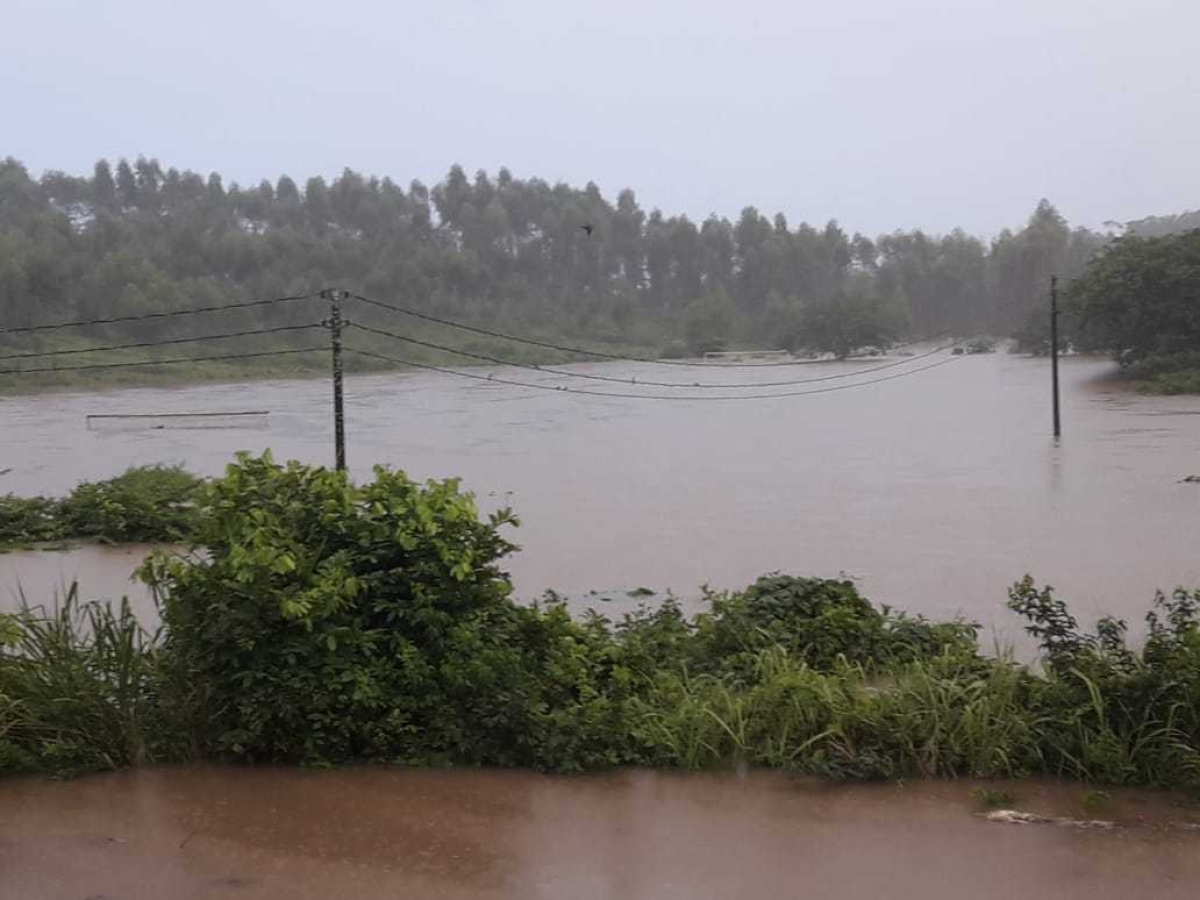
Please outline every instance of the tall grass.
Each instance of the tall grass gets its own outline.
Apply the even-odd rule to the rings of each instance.
[[[164,689],[169,687],[160,633],[144,631],[123,598],[115,607],[111,602],[81,602],[76,584],[52,608],[30,607],[22,596],[22,609],[9,621],[7,647],[0,649],[0,769],[32,769],[62,773],[133,766],[182,755],[183,742],[173,709],[166,709]]]
[[[998,663],[972,673],[966,661],[949,657],[903,664],[882,675],[845,661],[833,672],[818,672],[780,646],[759,652],[755,677],[750,684],[739,684],[735,677],[708,675],[689,677],[685,671],[660,678],[646,696],[635,701],[641,739],[656,749],[657,763],[693,768],[741,763],[852,778],[949,777],[967,775],[980,777],[1019,776],[1035,769],[1039,759],[1033,726],[1021,701],[1021,672],[1014,666]]]
[[[476,704],[460,750],[405,756],[396,749],[414,746],[372,734],[368,757],[351,748],[326,755],[330,764],[363,758],[534,765],[574,771],[599,765],[652,765],[690,769],[753,766],[853,779],[1056,776],[1103,784],[1145,785],[1200,792],[1200,595],[1180,591],[1157,599],[1145,645],[1136,651],[1124,647],[1123,623],[1102,622],[1095,635],[1080,632],[1063,602],[1027,579],[1011,591],[1013,608],[1025,615],[1045,654],[1041,668],[1022,666],[1003,653],[986,658],[956,630],[947,639],[916,627],[918,651],[898,653],[890,638],[874,639],[858,617],[847,619],[844,638],[831,630],[841,603],[859,604],[840,586],[786,583],[786,607],[770,598],[768,628],[756,624],[755,596],[718,603],[707,617],[686,620],[676,604],[629,617],[615,628],[595,617],[581,627],[560,610],[522,609],[499,650],[471,634],[454,659],[434,667],[434,638],[406,643],[402,660],[384,657],[370,641],[355,649],[349,625],[302,655],[267,637],[253,649],[281,654],[280,675],[334,686],[337,701],[307,712],[303,693],[294,693],[279,740],[306,741],[322,727],[346,729],[359,724],[344,708],[368,682],[347,680],[330,661],[367,661],[376,680],[366,708],[400,724],[403,741],[420,741],[424,731],[403,719],[406,710],[435,696],[489,698]],[[0,771],[33,770],[62,774],[192,758],[204,752],[251,756],[217,741],[222,716],[261,717],[280,714],[278,679],[257,695],[240,686],[262,676],[246,661],[224,708],[213,699],[212,676],[181,665],[186,629],[169,640],[141,629],[126,603],[83,603],[74,585],[53,609],[29,608],[0,620]],[[813,599],[810,587],[831,595],[815,611],[798,618],[793,601]],[[515,665],[509,650],[526,662],[519,681],[503,667]],[[397,665],[420,678],[384,680]],[[505,625],[504,617],[488,616],[480,634]],[[496,678],[507,678],[504,690],[483,694]],[[239,594],[227,614],[253,601]],[[461,624],[451,638],[466,641]],[[207,597],[206,614],[219,610]]]

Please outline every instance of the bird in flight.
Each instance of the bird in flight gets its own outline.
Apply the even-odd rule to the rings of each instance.
[[[590,238],[594,230],[594,226],[591,224],[584,224],[579,226],[587,235]]]

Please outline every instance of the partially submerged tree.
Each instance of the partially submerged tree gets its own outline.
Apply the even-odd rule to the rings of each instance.
[[[893,341],[898,329],[897,316],[880,301],[860,295],[838,297],[809,304],[802,310],[796,332],[786,338],[790,349],[802,348],[831,354],[843,360],[858,349],[869,347],[885,348]]]
[[[1172,354],[1200,349],[1200,228],[1189,232],[1157,238],[1122,237],[1111,244],[1072,285],[1069,292],[1069,308],[1078,315],[1083,335],[1089,345],[1108,352],[1126,365],[1156,354]]]

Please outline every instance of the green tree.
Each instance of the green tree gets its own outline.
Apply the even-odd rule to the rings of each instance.
[[[799,347],[832,354],[839,359],[845,359],[856,350],[867,347],[887,347],[894,339],[897,330],[896,317],[880,301],[858,295],[836,297],[827,301],[810,303],[802,309],[797,332],[786,342],[793,348]]]
[[[300,199],[299,192],[295,181],[286,175],[282,175],[278,180],[275,191],[276,197],[280,203],[291,205],[299,204]]]
[[[106,209],[112,208],[116,201],[116,185],[112,173],[111,167],[107,160],[102,159],[95,163],[92,182],[93,202],[97,208]]]
[[[1154,238],[1122,237],[1112,243],[1069,288],[1069,307],[1079,318],[1081,333],[1091,346],[1111,352],[1121,363],[1132,363],[1153,354],[1169,354],[1200,349],[1200,228],[1189,232]]]
[[[126,208],[137,206],[138,191],[137,180],[132,168],[126,159],[121,159],[118,163],[116,178],[117,195],[121,205]]]
[[[687,307],[684,316],[684,335],[689,351],[696,355],[725,349],[733,335],[738,311],[728,294],[721,288],[707,294]]]

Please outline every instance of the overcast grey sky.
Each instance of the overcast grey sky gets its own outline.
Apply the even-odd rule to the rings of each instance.
[[[49,168],[85,173],[97,158],[147,154],[167,165],[220,172],[245,184],[280,175],[335,174],[345,166],[406,182],[439,180],[451,163],[581,184],[594,179],[609,198],[628,185],[646,206],[672,213],[736,215],[744,204],[818,223],[835,216],[848,229],[874,233],[918,226],[944,232],[958,225],[982,236],[1024,221],[1040,196],[1051,198],[1071,221],[1085,224],[1200,208],[1200,3],[1195,0],[861,0],[815,3],[804,0],[430,0],[258,0],[186,2],[136,0],[4,0],[0,39],[0,152],[22,159],[36,175]]]

